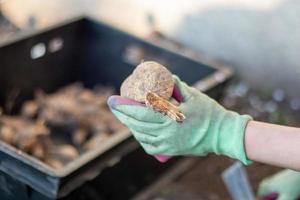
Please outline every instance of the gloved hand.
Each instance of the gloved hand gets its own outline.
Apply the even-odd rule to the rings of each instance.
[[[298,172],[290,170],[284,170],[274,175],[263,180],[259,186],[258,195],[261,199],[265,199],[290,200],[295,200],[300,197],[300,172]],[[268,198],[268,196],[272,196],[276,198]]]
[[[175,83],[183,97],[183,100],[179,107],[181,111],[185,114],[186,118],[183,123],[178,123],[166,116],[140,104],[118,96],[113,96],[109,98],[108,103],[112,111],[119,119],[123,123],[129,127],[135,137],[143,147],[147,153],[151,154],[174,155],[205,155],[211,152],[226,155],[230,157],[238,159],[248,165],[251,161],[247,159],[244,147],[244,132],[247,124],[251,117],[246,115],[240,115],[234,112],[226,110],[214,100],[194,88],[190,87],[176,76],[173,76]]]

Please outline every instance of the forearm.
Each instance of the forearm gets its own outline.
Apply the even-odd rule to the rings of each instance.
[[[277,166],[293,169],[300,171],[300,128],[296,128],[276,125],[254,121],[250,121],[247,126],[245,133],[245,137],[244,141],[245,145],[246,153],[249,159],[260,162]]]

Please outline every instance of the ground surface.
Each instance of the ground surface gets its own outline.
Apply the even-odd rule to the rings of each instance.
[[[167,186],[151,198],[155,200],[179,200],[183,199],[188,200],[200,199],[210,200],[231,199],[229,194],[221,178],[221,173],[235,161],[221,156],[210,155],[210,156],[203,158],[198,159],[197,163],[191,170],[184,174],[175,181]],[[265,177],[269,176],[276,172],[280,170],[280,168],[270,166],[258,163],[254,163],[246,168],[248,173],[250,183],[256,193],[259,184],[261,180]]]

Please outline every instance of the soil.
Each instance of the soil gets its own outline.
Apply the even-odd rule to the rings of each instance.
[[[216,200],[231,199],[229,194],[221,178],[222,172],[228,167],[236,161],[222,156],[210,155],[205,157],[199,158],[194,158],[197,160],[196,164],[192,169],[185,173],[172,183],[168,185],[151,198],[155,200],[179,200],[183,199],[188,200],[192,200],[196,199],[199,200],[203,199],[208,200]],[[266,165],[259,163],[255,163],[251,165],[246,167],[245,167],[247,171],[250,184],[251,184],[255,193],[257,192],[257,189],[261,180],[266,177],[271,175],[281,170],[280,168]]]

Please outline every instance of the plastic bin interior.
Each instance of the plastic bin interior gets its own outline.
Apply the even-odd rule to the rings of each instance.
[[[182,79],[191,84],[207,76],[215,71],[215,69],[166,50],[148,43],[147,42],[105,25],[88,19],[82,19],[77,21],[30,36],[0,48],[0,105],[3,105],[5,100],[13,95],[12,93],[17,90],[18,95],[16,99],[17,106],[26,98],[31,98],[33,91],[37,88],[41,88],[48,92],[52,92],[58,88],[71,82],[78,81],[83,82],[85,86],[92,87],[97,84],[112,85],[117,89],[124,79],[131,73],[135,66],[127,62],[127,51],[132,45],[136,45],[146,51],[146,54],[151,54],[151,58],[165,61],[172,72],[179,75]],[[57,49],[55,52],[55,45]]]
[[[81,82],[87,87],[92,87],[98,84],[113,86],[118,90],[122,82],[132,71],[137,63],[141,62],[140,58],[147,60],[149,58],[163,62],[174,73],[190,84],[194,83],[209,76],[217,70],[212,67],[198,62],[162,48],[96,21],[86,18],[81,18],[74,21],[50,28],[46,30],[18,38],[12,41],[0,44],[0,106],[5,107],[5,102],[10,101],[15,101],[10,113],[17,113],[22,102],[33,97],[34,90],[40,88],[47,92],[52,92],[61,87],[73,82]],[[24,156],[16,155],[12,148],[5,146],[0,142],[0,169],[11,176],[30,186],[35,190],[49,197],[53,197],[60,196],[61,187],[65,186],[67,181],[79,176],[85,170],[83,165],[88,165],[85,163],[77,163],[79,169],[62,176],[52,171],[42,167],[28,156]],[[98,155],[90,159],[92,163],[103,155]],[[139,55],[141,50],[144,55]]]

